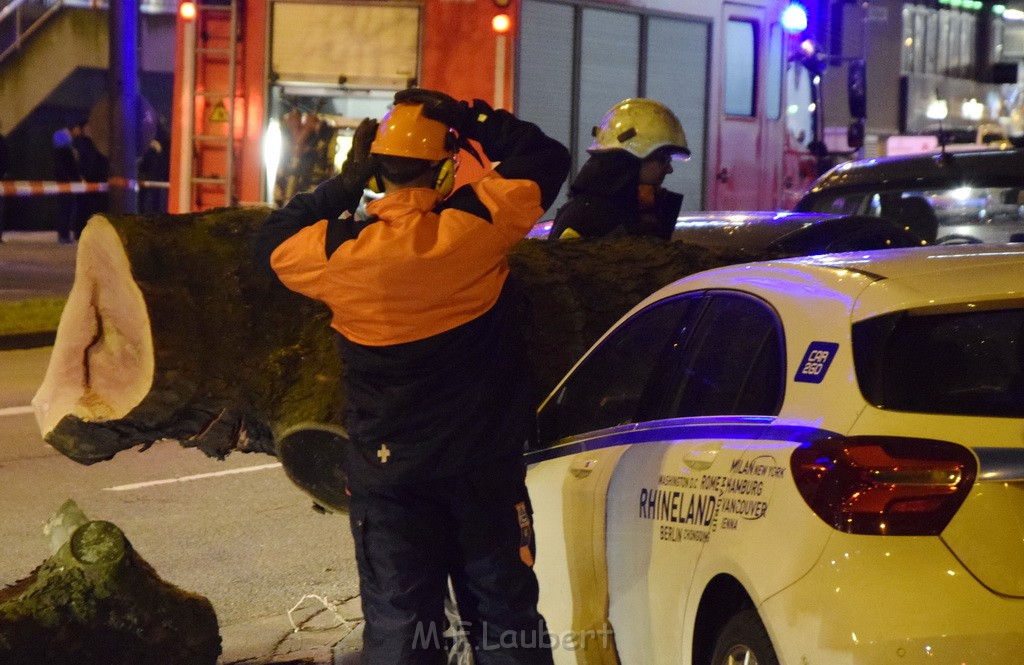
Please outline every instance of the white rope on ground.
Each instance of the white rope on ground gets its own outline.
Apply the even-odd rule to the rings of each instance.
[[[331,630],[348,624],[349,623],[341,614],[337,605],[326,598],[315,594],[305,594],[288,612],[288,618],[294,632],[309,631],[320,631]],[[331,625],[322,627],[311,627],[307,625],[310,619],[320,614],[320,612],[314,613],[305,621],[298,625],[292,616],[303,604],[308,599],[314,599],[320,602],[326,610],[332,612],[337,620],[337,622]]]

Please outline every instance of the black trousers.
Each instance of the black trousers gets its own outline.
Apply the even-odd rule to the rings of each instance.
[[[56,229],[59,240],[67,242],[71,241],[73,237],[73,233],[78,213],[78,202],[75,194],[57,194],[58,204],[58,208],[56,224]]]
[[[355,543],[364,618],[363,662],[372,665],[444,663],[444,604],[450,576],[458,604],[462,630],[473,646],[476,665],[535,663],[548,665],[553,662],[545,622],[537,610],[538,584],[532,569],[534,546],[531,510],[525,484],[525,469],[518,454],[469,473],[421,483],[353,490],[350,521]]]

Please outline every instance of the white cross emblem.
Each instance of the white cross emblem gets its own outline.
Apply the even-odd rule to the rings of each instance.
[[[382,444],[380,448],[377,453],[377,457],[381,460],[381,463],[386,463],[391,455],[391,452],[388,448],[386,444]]]

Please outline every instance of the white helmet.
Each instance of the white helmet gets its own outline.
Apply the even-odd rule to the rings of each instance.
[[[642,159],[649,157],[656,150],[669,147],[673,155],[688,160],[690,152],[681,123],[668,107],[654,100],[645,98],[630,98],[616,104],[593,129],[594,141],[587,151],[593,153],[619,149],[625,150]]]

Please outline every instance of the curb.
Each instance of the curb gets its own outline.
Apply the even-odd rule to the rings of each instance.
[[[337,606],[326,607],[309,603],[301,610],[294,608],[302,616],[295,616],[296,623],[285,613],[220,628],[222,652],[217,665],[296,665],[300,663],[310,665],[357,665],[360,661],[362,642],[363,621],[359,596],[355,596]]]

